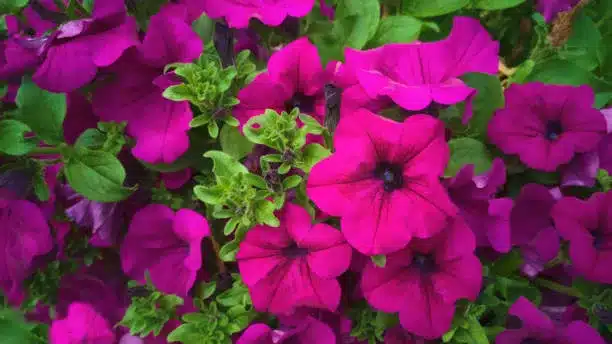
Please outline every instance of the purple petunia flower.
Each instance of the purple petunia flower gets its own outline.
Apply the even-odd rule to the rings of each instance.
[[[403,328],[416,335],[431,339],[439,337],[449,330],[455,309],[455,301],[464,298],[474,300],[479,295],[482,279],[482,266],[478,258],[474,255],[475,243],[474,235],[461,219],[458,219],[442,232],[428,239],[413,239],[405,249],[388,255],[385,267],[381,268],[371,263],[365,269],[362,276],[361,284],[366,300],[375,308],[384,312],[392,313],[399,312],[400,322]]]
[[[257,323],[249,326],[235,344],[309,344],[313,343],[322,344],[337,344],[336,337],[331,328],[324,323],[312,317],[306,317],[296,326],[282,326],[277,331],[264,324]]]
[[[523,163],[534,169],[546,171],[554,171],[561,165],[570,162],[575,153],[584,153],[595,149],[606,133],[607,126],[604,116],[597,110],[593,108],[594,94],[590,86],[572,87],[574,86],[547,85],[537,82],[522,85],[513,84],[505,91],[506,105],[503,109],[497,111],[489,123],[488,135],[491,141],[507,154],[517,154]]]
[[[246,28],[249,24],[250,18],[256,18],[268,26],[279,26],[288,16],[297,17],[302,17],[307,15],[314,6],[315,0],[278,0],[272,1],[250,0],[201,0],[203,3],[204,10],[208,16],[214,19],[224,17],[230,27],[239,28]]]
[[[587,200],[582,200],[572,197],[564,197],[553,207],[552,214],[556,228],[564,239],[569,240],[569,252],[573,266],[577,273],[592,281],[603,283],[612,283],[612,271],[609,266],[612,262],[612,192],[605,193],[595,193]]]
[[[164,205],[151,204],[137,212],[133,217],[127,234],[121,246],[120,252],[123,271],[132,278],[142,283],[145,282],[145,270],[149,271],[152,283],[160,290],[164,292],[185,296],[194,284],[196,275],[202,264],[201,240],[210,234],[208,224],[205,218],[190,209],[181,209],[176,213]]]
[[[286,314],[292,312],[296,307],[303,306],[326,309],[333,311],[338,307],[341,291],[340,286],[336,278],[349,268],[352,251],[341,232],[325,224],[311,225],[311,218],[303,208],[289,203],[280,214],[281,227],[277,228],[265,226],[256,226],[250,230],[241,244],[237,255],[238,267],[244,282],[249,288],[255,308],[260,311],[267,311],[277,314]]]
[[[404,247],[413,237],[422,238],[431,237],[446,226],[450,217],[457,215],[457,208],[453,205],[439,179],[443,174],[449,155],[449,149],[444,137],[444,126],[442,122],[432,117],[424,115],[413,115],[401,123],[397,123],[362,109],[341,120],[335,132],[334,140],[336,152],[313,167],[307,183],[307,194],[322,211],[333,216],[341,216],[342,230],[348,242],[361,253],[369,255],[384,254],[396,251]]]
[[[233,114],[243,126],[251,117],[263,114],[266,109],[272,109],[278,112],[285,111],[289,112],[296,107],[303,113],[313,116],[322,124],[325,116],[325,99],[324,94],[325,76],[316,47],[305,38],[301,38],[289,44],[272,55],[269,61],[267,72],[258,75],[253,82],[239,92],[238,97],[241,103],[234,108]]]
[[[76,302],[69,306],[67,315],[60,319],[54,320],[50,328],[49,336],[51,344],[76,344],[85,343],[108,344],[116,344],[116,339],[115,334],[112,329],[112,324],[110,323],[96,311],[92,305],[85,303]]]
[[[478,246],[489,246],[499,252],[506,253],[511,249],[510,230],[510,212],[513,206],[513,201],[508,198],[493,199],[495,195],[506,182],[506,172],[504,163],[502,159],[495,159],[489,173],[474,175],[474,165],[467,165],[460,170],[456,176],[446,181],[446,185],[451,199],[458,207],[462,216],[475,235]]]
[[[189,148],[189,140],[187,133],[193,115],[188,101],[176,102],[164,98],[161,93],[176,81],[171,75],[163,75],[165,65],[176,62],[190,62],[200,56],[203,48],[201,39],[186,22],[186,12],[182,11],[183,17],[176,17],[170,14],[179,11],[162,11],[151,17],[149,28],[141,45],[135,50],[130,51],[111,68],[116,74],[113,80],[96,89],[93,99],[94,112],[104,121],[128,121],[127,132],[136,138],[136,145],[132,151],[134,156],[149,163],[172,163]]]
[[[522,325],[520,329],[515,329],[507,330],[499,334],[496,338],[496,344],[538,343],[573,344],[603,344],[605,343],[598,333],[586,323],[582,321],[573,321],[568,325],[562,327],[555,323],[543,313],[527,299],[521,296],[509,309],[509,314],[516,316],[522,321]]]
[[[552,22],[556,17],[558,13],[570,10],[580,2],[580,0],[537,0],[537,9],[544,17],[547,22]]]
[[[28,276],[33,265],[34,258],[50,252],[53,247],[53,241],[48,223],[39,207],[29,201],[5,198],[9,193],[3,192],[0,188],[0,251],[4,254],[0,258],[3,263],[0,267],[0,288],[12,304],[19,304],[23,298],[22,283]]]

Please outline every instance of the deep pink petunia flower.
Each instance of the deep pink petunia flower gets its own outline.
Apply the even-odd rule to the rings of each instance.
[[[389,329],[385,331],[384,344],[426,344],[428,341],[423,338],[414,335],[404,329],[400,326],[396,326]]]
[[[470,72],[496,74],[498,70],[498,56],[499,44],[495,42],[477,20],[465,17],[455,17],[450,35],[444,40],[426,43],[419,42],[406,44],[390,44],[367,51],[360,51],[348,48],[345,52],[346,60],[339,78],[344,86],[357,83],[372,100],[382,96],[390,97],[394,103],[407,110],[424,110],[433,102],[445,105],[449,105],[468,100],[475,94],[476,90],[466,85],[459,77]],[[358,89],[343,95],[343,101],[349,101],[351,97],[363,98]],[[463,118],[466,123],[469,119],[472,112],[467,111]]]
[[[281,324],[281,328],[275,330],[271,329],[268,325],[259,323],[250,325],[235,344],[310,344],[314,343],[321,344],[337,344],[336,336],[330,327],[324,323],[312,317],[306,317],[296,326],[292,326],[288,327]]]
[[[122,244],[120,251],[122,267],[126,275],[144,284],[145,269],[149,271],[152,282],[158,289],[164,292],[185,296],[194,283],[196,275],[202,264],[201,249],[201,239],[211,234],[206,219],[199,214],[189,209],[181,209],[176,213],[164,205],[153,204],[147,206],[134,215],[130,224],[128,232]]]
[[[604,283],[612,283],[612,271],[609,267],[612,263],[612,192],[605,193],[595,193],[587,200],[581,200],[571,197],[564,197],[553,207],[552,214],[556,228],[564,239],[569,240],[569,252],[573,267],[580,274],[592,281]]]
[[[38,206],[28,201],[6,198],[2,198],[10,194],[0,189],[0,247],[2,254],[0,258],[3,262],[0,266],[0,289],[12,304],[19,304],[23,298],[22,282],[30,275],[34,259],[51,251],[53,243],[49,226],[43,214]]]
[[[575,153],[584,153],[596,148],[606,132],[607,125],[604,116],[597,110],[593,108],[594,94],[589,86],[572,87],[574,86],[548,85],[537,82],[522,85],[514,84],[505,91],[506,105],[503,109],[497,111],[489,123],[488,134],[491,141],[507,154],[517,154],[523,163],[531,168],[547,171],[554,171],[561,165],[570,162]]]
[[[509,309],[509,314],[518,317],[522,321],[522,325],[520,329],[513,329],[507,330],[499,334],[496,338],[496,344],[538,343],[551,344],[581,344],[585,343],[594,344],[603,344],[605,343],[596,330],[592,328],[586,323],[582,321],[574,321],[566,326],[558,326],[561,324],[555,324],[547,315],[543,313],[527,299],[521,296]]]
[[[544,269],[545,264],[557,256],[560,246],[560,239],[551,216],[551,210],[561,196],[559,191],[554,189],[550,191],[547,187],[537,184],[525,184],[515,200],[515,205],[512,210],[510,219],[511,225],[511,241],[513,245],[520,247],[523,257],[524,263],[522,270],[527,276],[534,277]]]
[[[136,50],[129,51],[110,69],[116,74],[113,80],[96,89],[93,99],[94,112],[104,121],[128,121],[128,133],[136,138],[136,144],[132,152],[136,157],[149,163],[172,163],[189,148],[189,139],[187,133],[193,115],[188,101],[176,102],[163,98],[162,93],[168,87],[176,82],[172,76],[163,74],[163,68],[168,64],[176,62],[190,62],[199,57],[203,48],[201,39],[186,22],[186,12],[182,18],[171,15],[172,11],[163,11],[151,17],[150,25],[143,42]]]
[[[325,76],[316,47],[306,38],[301,38],[289,44],[272,55],[269,61],[267,72],[258,75],[253,82],[239,92],[238,97],[240,104],[234,108],[233,114],[243,126],[251,117],[263,114],[266,109],[272,109],[278,112],[285,111],[290,112],[294,107],[298,107],[303,113],[313,116],[323,124],[325,113],[325,101],[324,92]]]
[[[495,159],[489,172],[479,175],[474,175],[474,165],[467,165],[460,170],[455,177],[448,179],[445,183],[452,201],[458,206],[461,215],[475,234],[477,246],[489,246],[499,252],[506,253],[511,249],[510,228],[510,212],[513,206],[513,201],[508,198],[493,198],[506,181],[506,169],[502,159]]]
[[[69,306],[67,315],[63,318],[54,320],[50,328],[49,336],[51,344],[79,344],[83,343],[108,344],[116,344],[116,339],[115,334],[112,329],[112,325],[102,316],[89,303],[73,303]]]
[[[537,9],[544,17],[547,22],[552,22],[556,17],[558,13],[570,10],[580,2],[580,0],[537,0]]]
[[[325,224],[312,225],[310,216],[304,209],[289,203],[280,214],[281,225],[278,229],[266,226],[256,226],[249,231],[240,246],[237,256],[238,266],[244,282],[249,288],[255,308],[260,311],[267,311],[277,314],[286,314],[291,312],[297,307],[303,306],[326,309],[333,311],[338,307],[341,291],[340,286],[336,278],[349,268],[352,251],[341,232]]]
[[[246,28],[249,24],[250,18],[256,18],[268,26],[277,26],[281,24],[287,16],[298,17],[306,16],[314,6],[315,0],[215,0],[203,0],[203,6],[205,11],[208,16],[214,19],[224,17],[230,27],[239,28]]]
[[[459,217],[444,231],[429,239],[413,239],[405,249],[388,255],[385,267],[380,269],[371,262],[363,272],[361,284],[366,300],[375,308],[388,313],[399,312],[400,322],[403,328],[416,335],[429,339],[437,338],[450,329],[456,301],[463,298],[474,300],[479,294],[482,281],[482,266],[478,258],[474,255],[475,243],[474,235]]]
[[[46,44],[43,53],[44,60],[33,76],[34,82],[42,88],[55,92],[70,92],[92,81],[96,75],[99,68],[109,66],[119,59],[125,50],[138,44],[137,27],[135,19],[127,15],[123,0],[98,0],[93,3],[92,19],[82,19],[71,21],[61,25]]]
[[[444,124],[435,118],[424,115],[413,115],[402,123],[397,123],[362,109],[340,121],[334,136],[336,152],[313,167],[308,180],[307,191],[309,196],[321,210],[333,216],[341,216],[342,230],[347,240],[354,248],[367,255],[384,254],[396,251],[404,247],[413,237],[422,238],[431,237],[446,226],[450,216],[456,215],[458,209],[453,205],[439,179],[443,174],[449,155],[449,149],[444,137]]]

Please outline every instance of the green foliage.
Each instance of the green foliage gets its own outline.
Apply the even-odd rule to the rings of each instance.
[[[116,202],[127,198],[133,192],[134,188],[128,188],[123,186],[126,177],[126,173],[120,161],[113,154],[103,151],[98,151],[80,147],[73,148],[67,147],[63,147],[62,152],[62,157],[65,164],[64,169],[64,173],[68,182],[74,190],[91,200],[102,202]]]
[[[371,256],[371,259],[374,264],[379,267],[385,267],[387,259],[385,258],[388,258],[384,255],[373,255],[375,256]]]
[[[405,12],[417,17],[421,18],[438,16],[454,12],[466,6],[470,3],[470,0],[403,0],[403,9]]]
[[[23,8],[28,5],[29,0],[0,0],[0,13],[1,15],[8,14],[13,14],[17,13]]]
[[[86,130],[80,135],[75,143],[75,147],[80,147],[107,152],[113,155],[117,156],[127,142],[127,140],[124,133],[127,123],[123,122],[122,123],[110,122],[99,122],[96,128],[91,128]]]
[[[411,16],[405,15],[396,15],[394,16],[389,16],[382,18],[375,34],[368,43],[368,46],[375,47],[390,43],[406,43],[414,41],[419,37],[423,24],[421,21]]]
[[[43,324],[26,322],[26,320],[21,312],[8,307],[2,307],[0,310],[0,336],[3,344],[41,344],[48,343],[47,334],[48,326]]]
[[[486,10],[499,10],[514,7],[519,5],[525,2],[527,0],[472,0],[472,5],[476,8]]]
[[[442,338],[443,343],[472,344],[489,344],[489,340],[485,329],[481,324],[479,320],[486,311],[486,307],[482,305],[471,304],[467,304],[462,313],[461,311],[456,312],[451,329]]]
[[[337,42],[340,46],[347,46],[358,49],[363,48],[368,41],[374,36],[377,30],[380,19],[380,5],[378,0],[340,0],[337,5],[335,15],[335,20],[343,29],[345,36],[344,44]]]
[[[25,137],[24,135],[31,131],[31,128],[26,124],[16,120],[7,119],[5,120],[0,120],[0,152],[11,155],[17,156],[26,154],[36,147],[36,139],[29,137]]]
[[[42,140],[49,144],[58,144],[64,141],[63,136],[63,123],[66,113],[66,95],[52,93],[41,89],[28,77],[24,77],[21,86],[18,91],[15,101],[18,107],[15,113],[15,118],[21,121],[31,128],[34,133]]]
[[[608,285],[604,285],[587,281],[578,277],[573,283],[573,288],[580,292],[581,296],[578,301],[578,305],[586,310],[589,318],[589,324],[600,332],[607,338],[612,338],[612,321],[610,321],[612,317],[612,288]]]
[[[597,177],[597,181],[603,191],[606,192],[610,190],[612,190],[612,178],[607,171],[603,169],[599,169],[598,172]]]
[[[352,327],[350,335],[361,341],[367,341],[368,344],[375,344],[384,340],[384,331],[398,324],[398,319],[396,314],[391,314],[375,311],[365,304],[361,304],[349,310],[348,314],[352,321]]]
[[[477,90],[477,93],[473,100],[473,114],[469,124],[468,131],[470,136],[477,138],[482,141],[485,141],[487,137],[487,128],[489,121],[496,110],[504,106],[504,101],[503,90],[499,79],[495,76],[478,73],[470,73],[462,76],[462,79],[467,85]]]
[[[219,139],[222,150],[229,155],[237,159],[240,159],[246,156],[253,150],[254,144],[244,137],[238,128],[229,125],[225,125],[221,130]]]
[[[446,176],[454,176],[464,166],[468,164],[474,165],[475,174],[480,174],[490,169],[492,161],[492,158],[485,145],[480,141],[467,137],[466,137],[449,140],[449,145],[451,153],[451,157],[445,173]]]

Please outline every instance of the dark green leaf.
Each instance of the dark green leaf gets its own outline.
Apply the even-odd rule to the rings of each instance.
[[[486,139],[488,122],[496,110],[504,106],[504,101],[503,90],[500,82],[497,76],[475,73],[470,73],[463,76],[462,79],[467,85],[478,90],[477,94],[473,100],[473,115],[469,123],[470,132],[477,134],[482,140]]]
[[[386,263],[387,260],[385,255],[375,255],[370,257],[373,263],[377,266],[382,268],[385,267]]]
[[[480,9],[489,10],[498,10],[508,8],[515,7],[525,2],[525,0],[473,0],[473,6]]]
[[[403,0],[403,5],[402,7],[405,12],[413,15],[417,17],[433,17],[454,12],[466,6],[470,3],[470,0]]]
[[[476,174],[480,174],[488,170],[491,166],[492,158],[485,145],[481,141],[466,137],[449,140],[449,145],[451,153],[451,157],[445,173],[446,176],[453,176],[464,166],[468,164],[474,164],[474,169]]]
[[[335,15],[337,23],[343,23],[346,33],[346,44],[350,47],[358,49],[363,48],[368,41],[376,33],[380,18],[380,5],[378,0],[341,0],[336,9]]]
[[[0,0],[0,14],[14,14],[18,12],[19,10],[27,5],[29,1],[27,0]]]
[[[389,16],[382,19],[376,33],[368,43],[369,46],[374,47],[382,46],[382,45],[390,43],[407,43],[416,40],[419,36],[422,25],[421,21],[411,16],[403,15],[398,15],[396,16]]]
[[[0,120],[0,152],[17,156],[26,154],[36,147],[36,140],[31,138],[25,138],[24,135],[32,130],[25,124],[15,120],[7,120]]]
[[[600,63],[599,53],[602,42],[602,37],[594,21],[582,10],[574,18],[572,24],[572,32],[570,37],[563,48],[559,51],[559,55],[563,58],[570,61],[578,66],[590,71],[594,70]]]

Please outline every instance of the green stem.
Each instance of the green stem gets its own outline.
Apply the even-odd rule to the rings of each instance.
[[[55,155],[60,153],[60,151],[58,147],[39,147],[35,148],[29,152],[29,155]]]
[[[534,281],[536,285],[573,297],[579,298],[583,297],[581,292],[571,287],[568,287],[552,281],[540,278],[538,278]]]

